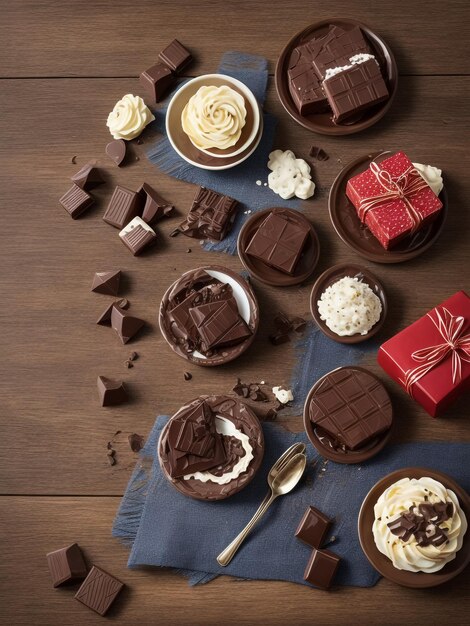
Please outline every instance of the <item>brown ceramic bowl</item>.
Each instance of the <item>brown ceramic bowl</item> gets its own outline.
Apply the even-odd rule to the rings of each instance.
[[[394,57],[388,45],[366,25],[355,20],[344,18],[332,18],[314,23],[295,35],[288,43],[281,53],[275,69],[275,81],[277,93],[282,104],[291,117],[301,125],[309,130],[326,135],[344,135],[356,133],[371,126],[381,119],[389,109],[395,96],[398,82],[398,71]],[[359,118],[352,118],[349,123],[335,124],[332,120],[332,115],[331,111],[303,116],[299,113],[293,101],[289,91],[287,72],[291,55],[294,48],[327,31],[330,25],[336,25],[348,30],[355,26],[359,26],[371,47],[372,51],[379,63],[390,94],[389,99],[362,113]]]
[[[214,412],[234,423],[236,428],[249,437],[252,448],[253,458],[248,466],[247,470],[223,486],[211,481],[204,482],[194,478],[187,479],[181,478],[172,478],[168,472],[168,462],[165,447],[170,422],[184,409],[191,403],[184,406],[170,419],[163,429],[158,444],[158,452],[160,464],[164,474],[171,484],[182,494],[199,500],[212,501],[226,499],[243,489],[255,476],[261,464],[264,453],[264,437],[262,428],[258,419],[251,409],[238,399],[226,396],[203,396],[209,404]]]
[[[330,338],[340,343],[349,344],[353,344],[365,341],[369,339],[379,331],[385,320],[387,312],[387,302],[385,292],[383,287],[379,280],[369,270],[363,266],[352,264],[339,264],[330,268],[320,275],[313,286],[310,298],[310,309],[313,317],[316,323],[322,332]],[[356,277],[366,283],[379,298],[382,305],[382,311],[380,319],[371,329],[367,334],[363,335],[358,333],[351,336],[340,336],[328,328],[325,322],[321,319],[318,311],[317,302],[325,290],[334,283],[345,276]]]
[[[331,221],[338,235],[347,246],[366,259],[378,263],[397,263],[407,261],[420,255],[428,249],[438,238],[442,230],[447,215],[448,207],[447,194],[444,187],[439,196],[443,206],[439,217],[412,236],[407,237],[391,250],[385,250],[368,228],[360,222],[355,208],[346,195],[346,186],[349,179],[365,170],[374,159],[380,161],[381,154],[385,159],[390,153],[377,152],[362,156],[346,165],[336,178],[330,190],[328,203]]]
[[[390,437],[393,426],[381,435],[375,438],[360,449],[353,451],[344,451],[340,449],[335,449],[329,442],[329,438],[327,434],[316,428],[310,418],[310,403],[322,382],[331,372],[330,372],[319,379],[312,387],[305,401],[303,415],[304,428],[310,441],[322,457],[341,464],[350,464],[361,463],[371,458],[383,449]],[[364,372],[382,384],[381,380],[367,369],[354,366],[349,366],[336,369],[341,370],[352,370]]]
[[[185,272],[177,281],[170,286],[163,296],[159,311],[159,325],[163,336],[173,351],[183,358],[194,364],[206,367],[218,366],[232,361],[246,351],[253,341],[257,332],[259,323],[259,308],[256,297],[252,288],[239,274],[225,267],[216,265],[208,265]],[[214,351],[213,356],[207,357],[196,352],[189,354],[183,349],[171,329],[167,315],[170,292],[176,287],[178,283],[190,277],[194,273],[202,269],[216,278],[231,285],[238,305],[239,312],[251,330],[252,335],[239,344]]]
[[[237,244],[239,257],[243,265],[250,274],[263,283],[275,286],[289,286],[301,283],[311,275],[318,261],[320,250],[320,243],[316,232],[310,221],[300,211],[281,207],[266,209],[255,213],[249,218],[240,231]],[[245,250],[262,221],[271,213],[287,215],[301,224],[306,224],[309,228],[310,233],[299,260],[295,269],[295,273],[291,275],[282,272],[275,268],[271,267],[262,261],[247,254]]]
[[[402,586],[414,588],[424,588],[437,586],[450,580],[463,571],[470,561],[470,531],[467,530],[462,547],[457,553],[455,559],[446,564],[440,571],[434,573],[416,572],[411,572],[395,568],[389,558],[380,552],[375,545],[372,529],[374,518],[374,507],[377,501],[384,491],[393,483],[404,478],[420,478],[424,476],[432,478],[440,482],[446,487],[454,491],[458,498],[460,505],[468,520],[470,520],[470,496],[452,478],[443,473],[425,468],[413,467],[399,470],[388,475],[375,484],[365,498],[361,507],[358,518],[358,531],[360,543],[365,555],[374,568],[386,578]]]

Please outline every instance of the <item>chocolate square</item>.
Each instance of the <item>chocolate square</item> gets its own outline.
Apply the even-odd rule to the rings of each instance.
[[[174,83],[174,76],[170,68],[161,63],[157,63],[141,73],[139,78],[140,82],[147,92],[151,103],[157,103],[163,98]]]
[[[237,344],[252,335],[251,331],[239,314],[235,299],[224,301],[213,302],[190,309],[190,315],[196,326],[201,339],[201,347],[204,353],[214,348],[219,348]]]
[[[288,70],[288,85],[291,96],[300,114],[304,116],[324,111],[328,108],[328,104],[327,99],[323,91],[321,83],[313,68],[311,63],[302,63]]]
[[[331,526],[331,520],[313,506],[309,506],[303,516],[296,531],[295,535],[297,538],[313,548],[321,548],[325,540],[327,534]]]
[[[369,59],[338,73],[323,81],[323,88],[333,111],[333,118],[335,122],[340,122],[355,114],[359,113],[387,99],[389,94],[378,64],[375,59]]]
[[[232,227],[238,205],[237,201],[229,197],[211,190],[204,187],[200,187],[197,192],[192,205],[186,218],[180,225],[177,230],[187,236],[200,239],[207,238],[217,241],[221,241]]]
[[[159,59],[173,71],[178,72],[182,70],[192,59],[191,53],[175,38],[164,50],[159,53]]]
[[[320,550],[314,549],[309,560],[304,573],[304,580],[322,589],[328,589],[332,583],[341,559],[331,551],[327,550]]]
[[[307,225],[301,224],[281,215],[271,213],[261,224],[245,250],[246,253],[260,260],[284,273],[293,274],[308,236],[309,230]]]
[[[118,185],[115,189],[102,219],[107,223],[117,228],[121,229],[139,214],[139,198],[137,193],[122,186]]]
[[[66,547],[47,554],[47,560],[53,583],[53,587],[57,587],[63,584],[75,582],[84,579],[87,575],[87,568],[81,550],[76,542]]]
[[[72,218],[72,219],[76,219],[94,203],[93,197],[83,189],[74,183],[73,185],[59,200],[62,205]]]
[[[141,254],[146,248],[156,243],[157,236],[153,229],[144,221],[140,217],[136,217],[120,231],[119,236],[128,249],[131,251],[134,256]]]
[[[124,584],[114,577],[100,568],[93,566],[90,572],[75,595],[76,599],[89,608],[101,615],[104,616],[124,586]]]

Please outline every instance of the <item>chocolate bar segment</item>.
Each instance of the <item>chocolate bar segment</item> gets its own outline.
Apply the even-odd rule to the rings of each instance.
[[[148,224],[152,224],[162,217],[171,215],[174,210],[174,206],[167,203],[151,186],[144,182],[143,184],[137,192],[143,205],[142,219]]]
[[[229,231],[233,224],[238,206],[238,202],[229,197],[211,190],[204,187],[200,187],[197,192],[190,210],[185,220],[181,223],[176,232],[181,232],[187,236],[200,239],[207,238],[217,241],[221,241]]]
[[[87,190],[97,186],[105,182],[102,177],[99,170],[94,162],[90,162],[81,168],[76,174],[71,177],[72,182],[73,182],[82,189],[86,189]]]
[[[190,309],[189,313],[196,327],[201,340],[201,346],[203,353],[215,348],[220,348],[238,343],[249,337],[252,333],[244,321],[239,314],[236,302],[234,298],[227,301],[212,302]]]
[[[135,257],[136,256],[143,252],[146,248],[156,243],[157,236],[153,229],[144,221],[139,217],[135,217],[127,226],[120,231],[119,235],[122,241]]]
[[[86,191],[75,184],[60,198],[60,203],[73,219],[76,219],[94,203],[93,197]]]
[[[89,608],[101,615],[104,616],[124,586],[124,584],[114,577],[100,568],[94,566],[82,584],[75,596],[76,599]]]
[[[331,586],[338,567],[341,560],[339,557],[329,550],[320,550],[314,549],[309,560],[304,573],[304,580],[321,589],[327,589]]]
[[[118,185],[115,189],[108,205],[108,207],[102,219],[107,223],[117,228],[121,229],[139,214],[139,199],[137,193],[122,186]]]
[[[72,583],[84,579],[87,575],[87,567],[82,553],[77,543],[71,545],[47,554],[47,560],[53,583],[53,587],[57,587],[63,584]]]
[[[174,39],[164,50],[159,53],[159,59],[174,72],[178,72],[191,62],[192,58],[191,54],[178,40]]]
[[[165,65],[161,63],[157,63],[140,74],[140,82],[147,92],[151,103],[156,103],[162,100],[174,83],[174,76],[171,70]]]
[[[331,526],[331,520],[313,506],[309,506],[306,511],[301,520],[295,534],[297,538],[313,548],[321,548],[326,538],[326,536]]]

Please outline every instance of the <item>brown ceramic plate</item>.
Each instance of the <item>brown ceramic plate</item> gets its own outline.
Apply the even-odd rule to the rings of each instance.
[[[226,396],[203,396],[216,414],[227,419],[236,425],[235,427],[249,437],[252,445],[253,458],[249,464],[247,470],[223,486],[211,481],[204,482],[194,478],[187,479],[181,478],[172,478],[169,474],[167,468],[167,457],[165,451],[165,445],[169,424],[187,404],[179,410],[166,424],[161,434],[158,445],[158,452],[160,464],[166,477],[173,486],[184,495],[201,500],[212,501],[226,499],[243,489],[255,476],[261,464],[264,453],[264,437],[262,428],[258,419],[251,409],[238,399]]]
[[[306,280],[312,273],[318,261],[320,250],[319,238],[312,224],[301,212],[283,207],[276,207],[266,209],[255,213],[249,218],[240,231],[237,244],[239,257],[246,270],[261,282],[275,286],[289,286],[298,284]],[[271,213],[276,213],[282,215],[287,215],[299,223],[308,225],[310,232],[300,258],[296,266],[294,275],[286,274],[247,254],[245,250],[262,221]]]
[[[313,286],[310,298],[310,309],[313,317],[322,332],[330,338],[340,343],[351,344],[362,342],[367,340],[377,333],[384,323],[387,312],[387,302],[385,292],[383,287],[379,280],[369,270],[363,266],[352,264],[339,264],[330,268],[320,275]],[[380,319],[371,329],[367,334],[363,335],[358,333],[351,336],[340,336],[333,332],[320,317],[317,306],[317,302],[325,290],[334,283],[346,276],[355,277],[368,285],[379,298],[382,304],[382,311]]]
[[[246,351],[253,341],[259,326],[259,307],[253,289],[239,274],[225,267],[216,265],[199,267],[185,273],[170,286],[163,296],[159,311],[159,325],[163,336],[169,345],[178,355],[194,364],[208,367],[212,367],[230,362]],[[212,356],[207,357],[196,352],[189,354],[184,351],[173,334],[166,314],[167,312],[169,295],[173,288],[181,281],[189,277],[193,272],[203,270],[222,281],[230,284],[241,316],[245,321],[252,332],[251,336],[236,345],[216,350]]]
[[[411,572],[395,568],[389,558],[380,552],[375,545],[372,529],[374,518],[374,507],[378,499],[391,484],[403,478],[420,478],[424,476],[432,478],[440,482],[446,487],[454,491],[458,498],[460,505],[468,520],[470,520],[470,498],[466,491],[462,488],[449,476],[440,472],[425,468],[414,467],[398,470],[388,475],[374,485],[365,498],[361,507],[358,518],[358,531],[360,543],[365,555],[374,568],[386,578],[400,585],[413,588],[424,588],[437,586],[450,580],[463,571],[470,561],[470,531],[467,530],[462,547],[456,554],[456,558],[448,563],[439,571],[434,573],[416,572]]]
[[[277,93],[282,104],[291,117],[301,125],[309,130],[326,135],[344,135],[356,133],[371,126],[381,119],[389,109],[396,93],[398,81],[398,71],[394,57],[388,45],[366,25],[355,20],[344,18],[332,18],[314,23],[295,35],[284,48],[277,62],[275,73],[275,81]],[[332,121],[332,115],[331,111],[303,116],[299,113],[291,97],[289,90],[287,73],[292,52],[296,47],[321,34],[327,32],[329,25],[336,25],[348,30],[355,26],[359,26],[371,47],[374,54],[379,63],[390,94],[389,99],[362,113],[360,117],[350,121],[350,123],[336,124]]]
[[[340,449],[335,449],[329,442],[329,438],[327,434],[316,428],[310,419],[310,403],[318,388],[326,376],[332,372],[330,372],[319,379],[311,389],[305,401],[303,415],[304,428],[309,439],[312,444],[323,457],[335,462],[342,464],[350,464],[361,463],[371,458],[381,451],[388,441],[392,430],[393,424],[391,428],[365,445],[364,447],[354,451],[344,451]],[[349,366],[336,369],[343,369],[354,370],[364,372],[382,384],[381,380],[367,369],[354,366]]]
[[[420,255],[424,252],[434,243],[441,233],[447,215],[448,207],[447,193],[444,188],[439,195],[443,207],[437,219],[413,235],[403,240],[391,250],[385,250],[379,242],[365,225],[361,224],[355,208],[346,195],[346,186],[349,179],[365,170],[373,160],[377,160],[382,154],[386,157],[389,153],[377,152],[360,157],[346,165],[336,178],[330,190],[328,203],[331,221],[338,235],[347,246],[368,260],[379,263],[397,263],[407,261]]]

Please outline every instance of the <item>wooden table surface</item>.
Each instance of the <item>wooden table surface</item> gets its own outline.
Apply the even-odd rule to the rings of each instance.
[[[409,590],[383,580],[371,589],[340,588],[329,594],[283,582],[238,582],[224,576],[201,588],[190,588],[184,579],[168,571],[126,569],[128,551],[110,535],[113,518],[136,459],[124,440],[129,432],[147,434],[157,414],[174,412],[180,404],[204,392],[228,392],[237,377],[288,384],[294,360],[292,344],[269,348],[273,309],[307,315],[310,283],[300,288],[281,290],[254,283],[261,308],[261,329],[251,350],[234,363],[214,370],[190,367],[170,351],[159,333],[155,315],[163,292],[183,271],[212,261],[240,271],[239,258],[205,252],[184,237],[168,239],[177,217],[158,226],[164,245],[142,258],[133,258],[101,217],[113,183],[137,188],[145,179],[185,213],[195,189],[160,173],[143,155],[145,144],[132,147],[139,159],[118,170],[103,154],[109,135],[104,120],[114,104],[125,92],[143,94],[136,77],[155,61],[158,51],[176,35],[198,55],[189,75],[215,71],[222,53],[233,48],[268,56],[271,75],[279,52],[292,35],[314,21],[333,16],[354,17],[371,25],[393,48],[401,74],[397,99],[385,119],[362,134],[340,138],[317,137],[295,124],[282,109],[270,78],[266,108],[279,119],[275,145],[305,157],[312,142],[323,147],[332,157],[313,169],[319,193],[303,207],[321,235],[322,255],[317,274],[336,262],[360,260],[336,237],[327,213],[327,190],[344,162],[375,149],[403,149],[419,161],[443,168],[451,207],[443,234],[429,252],[406,264],[389,266],[367,263],[385,284],[391,311],[380,338],[386,338],[458,290],[470,287],[468,147],[470,73],[468,47],[470,16],[467,2],[340,0],[332,6],[320,2],[222,0],[105,1],[1,0],[0,5],[1,58],[0,69],[1,308],[0,411],[0,479],[2,539],[0,615],[4,624],[74,625],[101,623],[101,618],[73,600],[74,589],[52,589],[44,554],[77,540],[89,561],[104,567],[127,584],[108,618],[119,624],[261,625],[302,624],[463,624],[470,610],[468,571],[437,590]],[[444,419],[433,420],[391,383],[398,421],[395,441],[432,440],[470,441],[468,401],[460,400]],[[148,330],[130,346],[121,346],[114,335],[93,322],[110,299],[89,291],[94,271],[119,268],[126,274],[123,295],[131,299],[132,312],[148,321]],[[57,201],[70,184],[69,177],[91,158],[99,158],[109,183],[96,190],[98,202],[82,219],[73,222]],[[128,380],[133,396],[129,404],[110,409],[100,409],[96,392],[97,374]],[[118,463],[110,468],[106,455],[106,443],[118,429],[124,434],[116,445]],[[125,370],[123,363],[132,348],[141,355],[132,370]],[[301,417],[282,418],[278,421],[300,430]],[[185,383],[182,372],[189,369],[194,379]],[[373,356],[366,362],[378,372]]]

